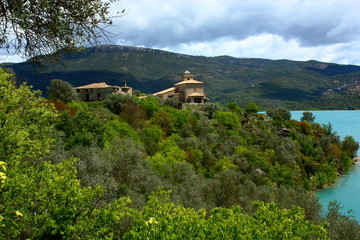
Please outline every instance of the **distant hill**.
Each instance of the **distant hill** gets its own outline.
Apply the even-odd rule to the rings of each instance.
[[[113,85],[121,85],[123,81],[127,81],[128,85],[145,93],[153,93],[172,86],[179,81],[183,71],[188,70],[194,74],[196,79],[204,82],[207,95],[212,102],[226,103],[234,101],[243,106],[248,102],[255,102],[264,109],[272,107],[282,106],[292,109],[360,109],[360,66],[350,65],[343,65],[313,61],[270,60],[266,59],[236,58],[228,56],[211,57],[193,56],[152,49],[134,47],[105,45],[89,48],[80,53],[67,54],[62,57],[62,64],[53,64],[35,71],[33,65],[29,62],[14,64],[3,64],[15,71],[19,82],[27,82],[45,93],[51,79],[61,79],[69,82],[74,86],[78,86],[103,81]]]

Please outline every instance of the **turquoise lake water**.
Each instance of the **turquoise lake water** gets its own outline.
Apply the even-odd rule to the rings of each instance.
[[[346,175],[342,176],[334,186],[320,191],[316,195],[319,197],[319,201],[326,209],[330,201],[339,201],[343,207],[342,212],[345,213],[350,209],[356,220],[360,222],[360,165],[354,167],[354,169]],[[322,124],[327,124],[330,122],[334,131],[342,138],[346,136],[353,136],[356,141],[360,143],[360,111],[311,111],[315,116],[315,122]],[[302,116],[303,111],[292,111],[292,119],[299,120]],[[358,150],[358,156],[360,153]]]

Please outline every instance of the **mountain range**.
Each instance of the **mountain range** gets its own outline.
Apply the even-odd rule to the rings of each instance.
[[[344,65],[314,61],[273,60],[254,58],[236,58],[229,56],[208,57],[187,55],[152,49],[126,46],[105,45],[88,48],[79,53],[63,54],[61,58],[61,63],[52,63],[38,68],[30,61],[12,64],[13,63],[2,64],[2,67],[9,67],[15,71],[18,83],[25,82],[42,91],[45,95],[51,79],[59,79],[70,82],[74,87],[97,82],[105,82],[111,85],[122,85],[124,81],[136,90],[149,94],[171,87],[181,79],[181,75],[187,70],[195,75],[195,79],[204,82],[204,89],[211,102],[216,102],[223,104],[230,102],[236,102],[242,107],[249,102],[253,102],[257,104],[263,109],[282,106],[292,110],[319,109],[360,109],[360,66],[354,65]]]

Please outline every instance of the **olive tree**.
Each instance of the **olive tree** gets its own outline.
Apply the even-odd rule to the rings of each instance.
[[[303,116],[301,117],[301,121],[306,121],[310,123],[313,123],[315,119],[315,115],[313,115],[313,113],[305,111],[304,113],[303,111]]]
[[[121,108],[123,104],[128,103],[132,103],[136,102],[136,98],[135,97],[131,95],[125,94],[112,93],[107,96],[106,97],[104,101],[104,106],[110,110],[112,112],[116,114],[118,114],[121,112]]]
[[[288,110],[282,107],[277,107],[279,108],[268,110],[266,113],[269,117],[276,121],[283,121],[290,120],[291,118],[291,112]]]
[[[251,102],[247,103],[247,104],[245,108],[245,112],[250,114],[259,112],[260,111],[260,107],[256,104],[252,102]]]
[[[77,47],[92,44],[96,44],[100,38],[107,38],[109,35],[105,28],[112,23],[109,13],[109,3],[119,1],[117,0],[104,1],[100,0],[31,0],[25,1],[17,0],[2,0],[0,3],[0,48],[6,48],[9,52],[12,48],[14,54],[21,54],[27,58],[53,53],[59,50],[73,50]]]
[[[58,79],[52,79],[48,91],[49,99],[55,100],[59,100],[65,103],[68,103],[74,100],[78,100],[78,95],[77,93],[71,84],[65,81]]]

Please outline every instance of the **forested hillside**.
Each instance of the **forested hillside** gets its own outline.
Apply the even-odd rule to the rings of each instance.
[[[45,93],[51,79],[60,79],[70,82],[73,86],[77,86],[104,81],[111,85],[121,85],[125,79],[130,86],[145,93],[153,93],[171,87],[180,80],[182,74],[186,69],[195,74],[195,79],[205,82],[205,90],[211,101],[225,104],[229,102],[236,102],[243,107],[249,102],[254,102],[264,109],[273,108],[281,106],[292,110],[301,109],[360,109],[360,66],[348,65],[342,65],[312,61],[305,62],[284,60],[251,59],[235,58],[228,56],[210,57],[192,56],[151,49],[121,46],[99,46],[86,49],[83,53],[63,54],[62,63],[49,65],[45,68],[36,68],[29,62],[5,65],[15,70],[19,82],[26,82]]]
[[[305,113],[303,121],[290,120],[290,112],[283,108],[268,110],[266,115],[258,113],[259,107],[253,103],[248,103],[242,110],[236,102],[228,103],[224,109],[213,103],[181,110],[171,106],[171,102],[161,102],[155,97],[140,98],[118,94],[110,96],[102,102],[64,102],[45,99],[25,85],[16,87],[10,76],[0,69],[0,186],[0,238],[7,239],[255,239],[360,239],[360,228],[357,222],[350,217],[340,215],[337,202],[331,205],[327,214],[322,216],[318,200],[310,192],[336,180],[337,176],[349,170],[359,146],[352,137],[347,137],[342,141],[333,131],[331,125],[321,125],[314,123],[311,115]]]

